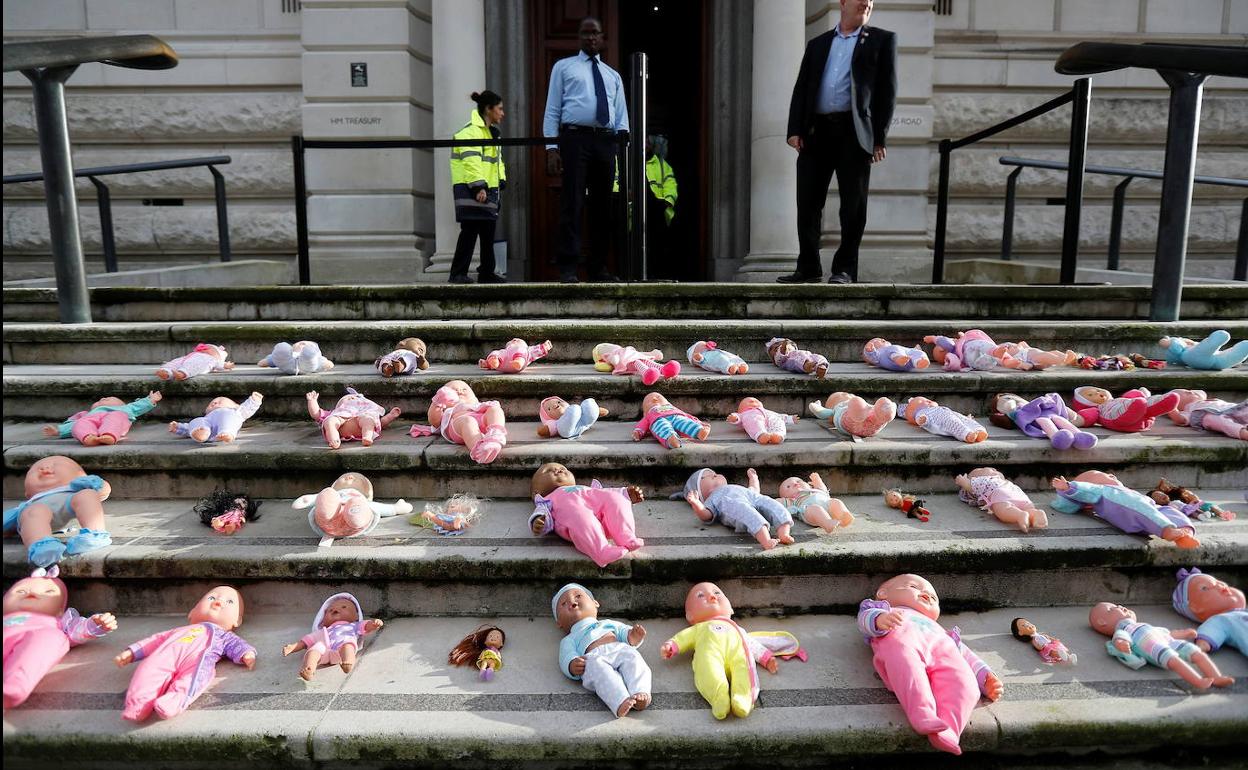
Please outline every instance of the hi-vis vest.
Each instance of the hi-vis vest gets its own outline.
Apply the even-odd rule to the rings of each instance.
[[[457,221],[491,219],[497,219],[499,212],[499,191],[506,178],[505,167],[501,154],[501,148],[496,146],[452,147],[450,164]],[[473,108],[468,123],[454,135],[453,139],[485,139],[498,138],[499,132],[497,128],[487,126],[479,112]],[[487,189],[487,201],[483,203],[476,201],[476,193],[482,189]]]
[[[664,211],[666,224],[670,225],[674,217],[677,198],[677,183],[671,166],[656,154],[651,156],[646,162],[646,173],[649,189],[656,199],[663,201],[665,205]],[[616,174],[613,191],[619,193],[618,159],[616,165]]]

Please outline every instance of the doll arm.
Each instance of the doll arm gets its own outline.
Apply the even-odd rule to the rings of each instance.
[[[1229,615],[1216,615],[1200,625],[1196,630],[1195,643],[1207,652],[1217,652],[1226,641],[1231,629],[1231,619]]]
[[[990,693],[989,678],[996,679],[995,675],[985,662],[973,651],[961,641],[957,627],[947,633],[954,639],[954,640],[961,655],[971,669],[976,678],[981,693],[991,699],[996,700]]]
[[[726,417],[726,421],[731,424],[740,424],[740,417],[739,413],[733,412]],[[65,434],[68,435],[68,433]]]
[[[800,415],[790,414],[782,414],[781,416],[785,424],[793,425],[800,419]]]
[[[752,467],[747,469],[747,479],[748,489],[757,495],[761,493],[758,476],[756,470]]]
[[[631,644],[628,640],[633,630],[634,626],[615,620],[601,621],[616,637],[619,642]],[[632,646],[639,647],[644,640],[644,636],[637,644]]]
[[[379,619],[368,619],[359,621],[355,625],[355,634],[362,636],[375,632],[384,626],[384,622]]]
[[[135,400],[126,405],[123,409],[132,421],[145,414],[153,410],[157,404],[150,396],[146,396]]]
[[[684,498],[692,508],[694,513],[701,521],[708,522],[713,519],[713,514],[696,495],[695,493],[691,492]]]
[[[890,630],[878,628],[877,621],[881,616],[889,612],[887,602],[872,602],[880,606],[867,606],[861,607],[857,617],[857,622],[859,629],[866,638],[878,638],[886,635]]]
[[[581,657],[581,653],[577,649],[573,638],[570,634],[564,636],[560,643],[559,650],[559,663],[561,672],[566,676],[571,679],[579,681],[581,677],[572,673],[570,667],[572,663],[576,658]]]
[[[263,400],[263,396],[257,392],[253,392],[240,406],[238,410],[239,416],[244,420],[249,419],[259,408]]]
[[[257,650],[240,636],[231,631],[224,631],[224,637],[223,654],[236,664],[243,665],[251,668],[257,655]],[[251,662],[247,662],[249,657]]]
[[[697,626],[687,626],[664,643],[664,648],[672,650],[670,657],[681,654],[686,651],[690,651],[696,649],[696,640]]]
[[[402,514],[404,515],[412,512],[412,506],[403,499],[399,499],[394,504],[388,504],[377,501],[369,501],[370,509],[380,517],[384,518]]]
[[[308,413],[311,418],[319,423],[323,421],[329,414],[327,411],[321,409],[318,402],[319,394],[315,391],[311,391],[306,394],[307,408]]]
[[[1080,506],[1073,503],[1086,504],[1094,504],[1101,501],[1103,495],[1100,485],[1084,482],[1069,481],[1067,489],[1058,491],[1059,498],[1053,504],[1059,511],[1068,513],[1077,511]]]
[[[75,423],[75,419],[71,418],[56,426],[49,426],[54,427],[56,437],[61,439],[70,437],[72,434],[72,430]]]
[[[397,407],[395,407],[381,417],[380,422],[381,427],[386,427],[401,415],[401,410]]]
[[[59,621],[58,626],[68,639],[71,647],[79,645],[96,638],[104,636],[116,629],[116,620],[110,613],[103,613],[83,618],[74,608],[68,608]]]
[[[812,472],[809,477],[810,482],[813,487],[821,492],[828,493],[828,489],[820,474],[816,472]]]
[[[140,661],[166,641],[165,640],[176,632],[180,631],[181,627],[160,632],[133,643],[126,648],[127,652],[131,653],[132,661]]]

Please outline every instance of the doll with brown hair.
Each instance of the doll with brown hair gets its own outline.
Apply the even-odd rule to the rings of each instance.
[[[767,354],[775,366],[782,369],[799,373],[812,374],[819,379],[823,379],[826,375],[829,363],[825,356],[807,350],[798,348],[797,343],[790,339],[777,337],[768,341],[765,346]]]
[[[376,359],[374,363],[375,367],[382,376],[388,378],[396,376],[411,374],[418,370],[426,370],[429,366],[425,343],[417,337],[407,337],[398,343],[395,350]]]
[[[903,511],[910,518],[915,518],[922,522],[927,522],[931,516],[924,500],[914,495],[905,493],[898,489],[891,488],[882,492],[887,507]]]
[[[301,650],[306,650],[299,676],[306,681],[312,681],[319,665],[338,665],[346,674],[353,670],[360,644],[360,637],[378,630],[385,624],[379,619],[364,619],[362,609],[357,599],[350,593],[342,592],[333,595],[325,600],[314,619],[311,632],[295,643],[284,645],[282,652],[284,657]]]
[[[258,509],[261,503],[242,493],[233,492],[222,489],[217,489],[197,503],[193,509],[203,524],[222,534],[230,535],[239,530],[248,522],[257,520],[260,516]]]
[[[1075,653],[1070,652],[1060,639],[1046,635],[1039,631],[1035,625],[1025,618],[1019,617],[1012,619],[1010,627],[1011,633],[1015,639],[1030,643],[1040,656],[1042,661],[1047,665],[1066,664],[1073,665],[1077,664],[1077,657]]]
[[[448,663],[455,666],[475,665],[479,671],[480,678],[484,681],[492,681],[495,671],[502,670],[503,664],[501,653],[506,637],[502,629],[493,625],[483,624],[456,644],[448,656]]]
[[[1207,520],[1216,517],[1227,521],[1236,519],[1236,514],[1213,503],[1206,502],[1189,489],[1172,483],[1163,477],[1158,482],[1155,488],[1149,495],[1160,507],[1173,504],[1188,513],[1189,517],[1199,520]]]

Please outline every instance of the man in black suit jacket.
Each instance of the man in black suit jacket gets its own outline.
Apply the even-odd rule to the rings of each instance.
[[[895,33],[867,25],[874,0],[840,0],[841,14],[837,27],[811,40],[806,47],[792,97],[787,130],[788,144],[797,150],[797,207],[799,251],[796,273],[778,278],[781,283],[818,283],[822,273],[819,251],[824,206],[833,173],[837,176],[840,204],[841,242],[834,256],[829,283],[851,283],[857,280],[858,252],[866,221],[870,166],[886,157],[885,140],[895,106],[897,41]]]

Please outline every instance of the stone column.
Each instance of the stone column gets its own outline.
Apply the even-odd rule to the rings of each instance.
[[[805,3],[801,0],[776,0],[754,5],[753,18],[750,227],[750,250],[738,273],[738,281],[770,281],[778,274],[795,270],[798,245],[796,226],[796,154],[786,143],[787,119],[792,86],[796,79],[805,45]]]
[[[483,0],[433,0],[433,117],[434,135],[439,138],[449,138],[462,127],[473,106],[468,94],[486,88],[485,65],[485,24]],[[443,280],[448,273],[460,228],[455,220],[448,149],[434,150],[435,250],[431,263],[425,272],[436,280]],[[474,273],[480,258],[478,254],[473,257],[470,273]],[[500,263],[499,268],[506,269],[506,263]]]

